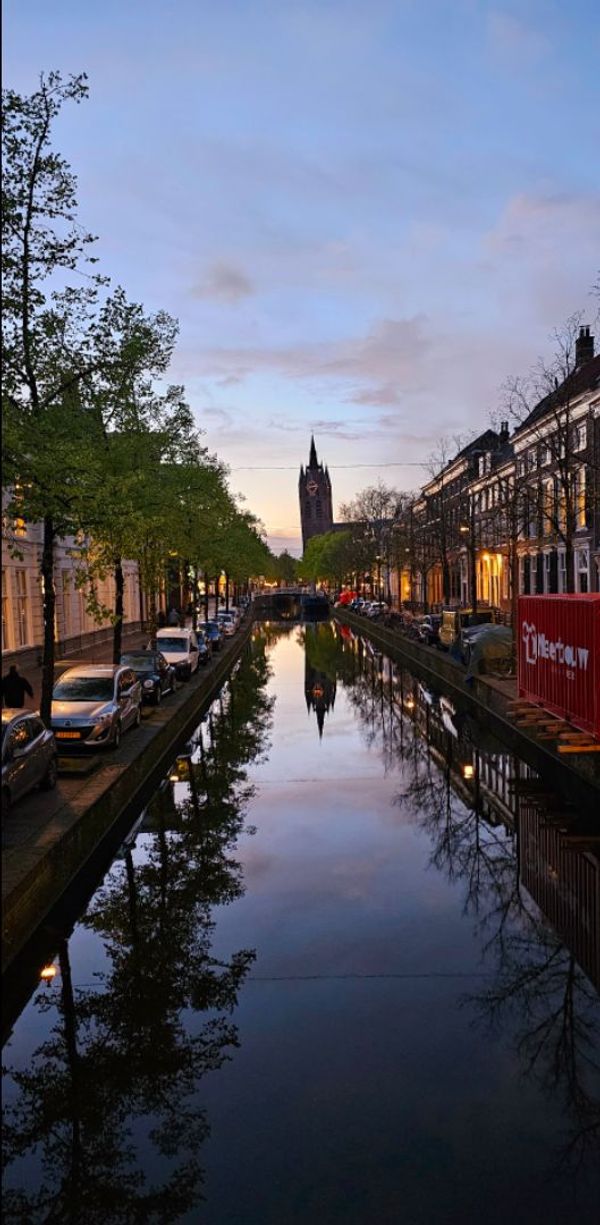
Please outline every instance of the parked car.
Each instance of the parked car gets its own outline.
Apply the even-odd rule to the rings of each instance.
[[[197,629],[196,636],[198,647],[198,657],[199,665],[205,666],[209,663],[212,653],[211,645],[205,632],[201,629]]]
[[[218,621],[212,620],[210,621],[205,621],[202,626],[202,630],[213,652],[220,651],[223,639],[223,632]]]
[[[384,615],[388,611],[387,604],[383,601],[372,601],[369,606],[367,616],[372,620]]]
[[[57,779],[57,749],[53,733],[46,728],[38,713],[20,708],[2,709],[2,800],[4,812],[16,800],[38,785],[47,790],[55,787]]]
[[[236,633],[237,626],[233,617],[230,613],[218,612],[217,618],[225,637],[231,637]]]
[[[121,656],[121,664],[131,668],[141,684],[143,701],[158,705],[165,693],[174,692],[176,687],[176,671],[174,665],[168,663],[161,651],[140,650],[135,652],[127,652]]]
[[[157,631],[155,648],[161,651],[167,661],[175,667],[177,678],[187,680],[197,671],[200,660],[199,644],[195,632],[188,628],[179,630],[167,627]]]
[[[141,719],[142,687],[133,670],[127,666],[85,664],[67,670],[55,684],[51,709],[51,725],[59,748],[68,746],[68,750],[81,748],[118,747],[122,734],[129,726],[139,726]]]

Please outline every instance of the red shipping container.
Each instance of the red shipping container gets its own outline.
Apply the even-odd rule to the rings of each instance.
[[[600,594],[520,596],[518,603],[518,674],[519,696],[542,703],[544,707],[563,716],[580,728],[600,738]]]

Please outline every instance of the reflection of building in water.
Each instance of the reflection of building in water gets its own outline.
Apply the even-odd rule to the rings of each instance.
[[[307,652],[305,659],[305,695],[308,712],[312,711],[316,713],[319,734],[322,739],[325,716],[334,707],[336,691],[336,681],[324,672],[317,669],[310,664]]]
[[[530,767],[491,738],[488,746],[486,733],[447,702],[429,701],[422,685],[397,670],[397,680],[403,692],[402,709],[426,744],[429,756],[447,773],[452,790],[490,826],[501,824],[510,832],[517,829],[519,879],[544,916],[595,986],[600,990],[600,862],[597,851],[597,834],[589,835],[589,847],[581,848],[586,836],[569,828],[572,817],[565,811],[566,834],[552,822],[550,808],[561,799],[548,794],[541,777]],[[453,723],[448,722],[448,710],[453,714]]]
[[[544,815],[535,803],[523,798],[520,805],[519,828],[519,867],[522,883],[596,987],[600,990],[600,860],[592,853],[574,851],[567,846],[559,830],[544,822]]]

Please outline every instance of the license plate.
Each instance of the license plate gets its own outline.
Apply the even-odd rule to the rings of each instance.
[[[54,736],[58,739],[80,739],[82,734],[78,731],[56,731]]]

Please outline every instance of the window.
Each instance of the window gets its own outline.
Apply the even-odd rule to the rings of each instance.
[[[316,516],[319,520],[322,516],[322,506],[321,499],[317,497],[316,502]]]
[[[566,557],[565,550],[559,550],[558,555],[558,592],[561,594],[566,592],[567,588]]]
[[[15,750],[25,748],[30,742],[31,737],[30,732],[29,721],[24,718],[13,726],[10,737],[8,751],[11,755]]]
[[[577,450],[583,450],[587,445],[587,423],[583,422],[576,428],[575,432],[574,449]]]
[[[536,448],[532,448],[528,451],[527,460],[527,466],[529,471],[535,470],[537,463],[537,453]]]
[[[15,643],[16,648],[27,645],[29,641],[27,576],[25,569],[16,569],[14,573],[15,585],[15,600],[13,610],[13,616]]]
[[[576,552],[576,587],[578,592],[586,594],[589,590],[589,554],[587,549],[578,549]]]
[[[518,461],[518,475],[521,476],[525,474],[526,469],[526,465],[525,458],[521,457]]]
[[[578,471],[575,478],[575,528],[585,528],[587,525],[586,500],[586,469],[582,466]]]
[[[72,622],[71,593],[71,575],[69,571],[63,569],[62,574],[62,597],[64,621],[64,629],[65,637],[69,636],[73,633]]]
[[[544,535],[552,535],[555,527],[555,513],[556,491],[554,477],[545,482],[543,491]]]

